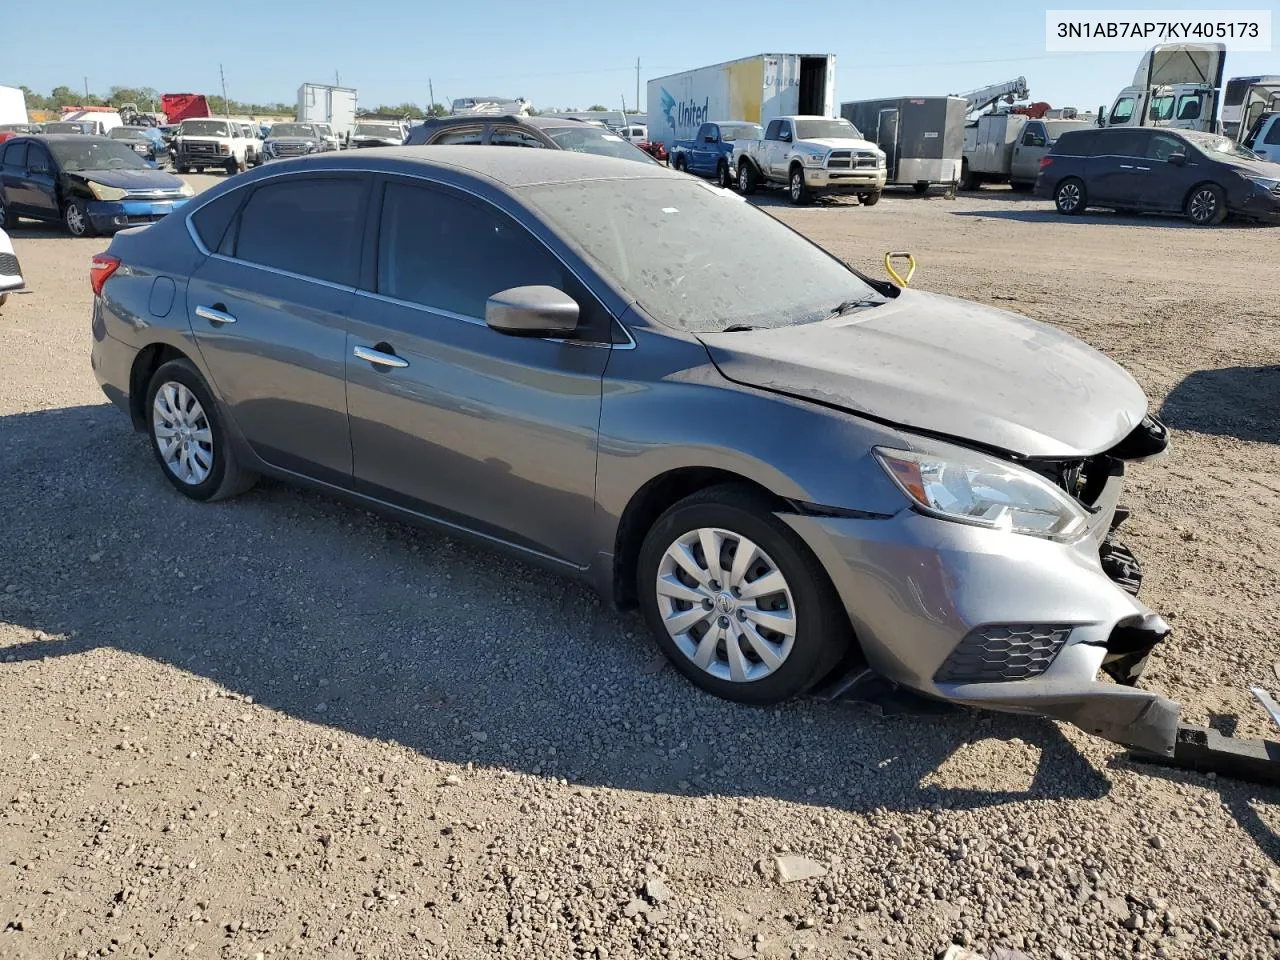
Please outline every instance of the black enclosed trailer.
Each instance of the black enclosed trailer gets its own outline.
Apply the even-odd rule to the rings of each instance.
[[[854,124],[866,139],[876,143],[887,155],[888,185],[910,185],[922,194],[933,184],[954,185],[960,180],[967,102],[959,97],[934,96],[930,97],[902,97],[841,103],[841,116]]]

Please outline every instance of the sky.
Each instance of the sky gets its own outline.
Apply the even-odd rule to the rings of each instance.
[[[634,106],[639,58],[642,110],[647,79],[759,53],[835,53],[837,101],[895,96],[951,94],[1025,75],[1033,99],[1087,110],[1107,103],[1131,80],[1141,53],[1046,54],[1044,7],[1002,0],[979,4],[922,0],[910,5],[811,0],[801,4],[740,0],[735,4],[657,1],[617,5],[606,0],[562,0],[541,10],[522,0],[473,0],[467,3],[423,3],[417,0],[227,0],[189,9],[196,28],[178,32],[171,17],[158,7],[130,29],[128,40],[75,44],[75,58],[60,56],[48,43],[48,12],[42,5],[0,0],[0,85],[25,85],[43,94],[60,84],[104,94],[110,86],[150,86],[162,92],[220,93],[219,64],[225,69],[228,96],[244,102],[296,102],[298,86],[307,81],[356,87],[361,106],[429,101],[479,95],[525,97],[536,107],[586,107],[593,103]],[[1227,54],[1226,75],[1280,74],[1280,52]],[[100,21],[102,0],[59,0],[58,17],[67,23]],[[1257,0],[1220,4],[1199,0],[1195,9],[1270,8]],[[146,17],[155,16],[155,36],[145,38]],[[1126,10],[1161,6],[1129,0]],[[1076,6],[1059,0],[1053,9]]]

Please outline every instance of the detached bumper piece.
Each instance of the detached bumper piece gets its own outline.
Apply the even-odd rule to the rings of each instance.
[[[1280,785],[1280,744],[1270,740],[1238,739],[1224,735],[1213,729],[1179,724],[1172,756],[1136,751],[1130,754],[1130,759],[1136,762],[1191,770],[1265,785]]]

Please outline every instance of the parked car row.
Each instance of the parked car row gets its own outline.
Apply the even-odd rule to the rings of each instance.
[[[1059,213],[1075,217],[1090,207],[1102,207],[1124,212],[1181,213],[1194,224],[1204,226],[1220,224],[1230,215],[1280,224],[1280,163],[1270,162],[1225,136],[1165,128],[1118,127],[1102,129],[1085,129],[1065,132],[1041,161],[1035,188],[1037,196],[1052,198]]]

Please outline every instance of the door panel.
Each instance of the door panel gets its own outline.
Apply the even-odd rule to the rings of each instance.
[[[609,346],[498,334],[482,322],[484,299],[508,287],[542,283],[558,286],[592,309],[585,291],[576,290],[561,263],[519,224],[489,205],[439,188],[394,181],[386,183],[378,247],[377,293],[359,293],[358,315],[349,326],[346,355],[348,406],[351,421],[356,485],[360,491],[579,566],[587,565],[595,548],[588,535],[594,510],[596,449],[603,374],[610,352]],[[381,366],[356,357],[357,347],[393,354],[405,366]]]
[[[28,148],[27,167],[20,180],[24,211],[27,215],[55,221],[61,217],[56,194],[56,173],[51,155],[44,147],[32,142]]]
[[[1098,154],[1090,163],[1091,178],[1088,185],[1090,202],[1104,205],[1113,204],[1128,207],[1139,207],[1144,187],[1143,180],[1151,168],[1145,153],[1151,132],[1141,129],[1130,129],[1098,136],[1094,148]]]
[[[1201,180],[1203,168],[1197,161],[1199,154],[1177,137],[1157,132],[1150,136],[1145,164],[1150,168],[1143,181],[1142,205],[1146,209],[1161,211],[1178,211],[1182,209],[1184,198],[1191,187]],[[1178,151],[1187,154],[1187,164],[1181,167],[1168,162],[1168,157]]]
[[[1043,124],[1036,122],[1031,122],[1024,128],[1013,149],[1010,171],[1011,180],[1027,182],[1034,181],[1038,175],[1040,159],[1048,154],[1047,131]]]
[[[222,239],[221,253],[209,257],[194,273],[186,291],[189,319],[207,369],[238,428],[259,456],[270,464],[344,486],[351,483],[351,451],[345,397],[346,324],[353,302],[370,178],[359,176],[282,176],[255,188]],[[232,323],[209,319],[209,309],[235,317]]]
[[[900,116],[898,108],[887,108],[879,110],[876,142],[879,148],[884,151],[888,159],[888,175],[890,180],[897,179],[899,124]]]

